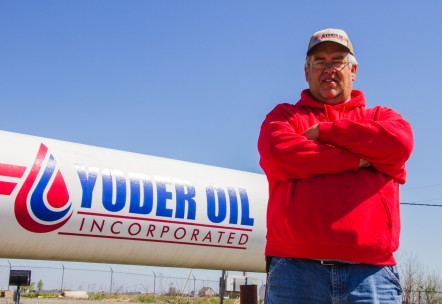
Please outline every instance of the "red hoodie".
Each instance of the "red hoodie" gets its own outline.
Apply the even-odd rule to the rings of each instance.
[[[399,198],[399,184],[405,183],[405,163],[412,151],[413,137],[410,125],[397,112],[385,107],[365,108],[365,98],[361,91],[353,90],[349,101],[336,105],[328,105],[314,99],[308,90],[304,90],[297,104],[279,104],[267,115],[262,125],[258,143],[260,155],[260,164],[267,176],[269,184],[269,199],[267,215],[267,236],[266,255],[280,257],[336,260],[379,265],[396,265],[393,253],[398,249],[400,229]],[[310,140],[302,135],[309,127],[319,123],[319,140]],[[373,165],[367,168],[358,168],[361,157]]]

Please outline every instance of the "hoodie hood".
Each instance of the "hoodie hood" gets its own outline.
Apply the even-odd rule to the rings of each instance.
[[[364,107],[366,104],[365,98],[363,92],[358,90],[352,90],[350,99],[347,102],[335,105],[329,105],[315,99],[311,94],[309,88],[301,92],[301,98],[296,105],[298,106],[314,108],[331,108],[336,111],[347,111],[351,110],[356,107]]]

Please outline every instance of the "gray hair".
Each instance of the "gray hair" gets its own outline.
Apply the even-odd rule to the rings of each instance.
[[[358,65],[358,63],[354,55],[350,54],[348,54],[348,57],[350,68],[354,65]]]

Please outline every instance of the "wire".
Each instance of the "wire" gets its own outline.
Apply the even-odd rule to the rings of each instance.
[[[434,198],[436,199],[424,200],[420,201],[416,201],[408,203],[404,202],[400,203],[402,205],[418,206],[427,207],[442,207],[442,204],[433,204],[427,203],[433,201],[438,201],[442,200],[442,198]],[[442,186],[442,184],[434,184],[432,185],[426,185],[413,187],[407,188],[401,188],[401,191],[413,190],[426,188],[437,187]]]
[[[442,205],[436,204],[432,204],[416,203],[399,203],[402,205],[407,205],[418,206],[433,207],[442,207]]]
[[[433,207],[442,207],[442,204],[431,204],[427,202],[437,201],[441,201],[442,199],[442,198],[437,198],[433,199],[425,200],[410,202],[403,202],[399,204],[406,205],[418,206]]]
[[[433,198],[435,199],[430,199],[417,201],[411,202],[414,203],[422,203],[427,202],[438,201],[442,200],[442,198]]]

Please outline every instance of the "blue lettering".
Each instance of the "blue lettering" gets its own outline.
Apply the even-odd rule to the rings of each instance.
[[[207,203],[207,214],[210,221],[214,223],[219,223],[225,220],[227,214],[226,201],[226,197],[225,193],[223,189],[219,187],[213,188],[215,187],[206,187]],[[215,193],[216,190],[216,195]]]
[[[151,180],[148,176],[136,175],[130,177],[130,203],[129,212],[139,214],[148,214],[152,211],[153,207],[153,185]],[[142,190],[143,198],[141,201],[141,190],[140,184],[142,185]]]
[[[228,188],[228,193],[230,204],[230,218],[229,223],[232,224],[237,224],[238,222],[238,203],[236,191],[234,188]]]
[[[176,218],[184,219],[185,215],[186,203],[187,202],[188,211],[187,218],[194,220],[196,217],[196,211],[195,192],[195,188],[191,185],[187,185],[176,183],[176,203],[177,205]]]
[[[95,186],[96,181],[98,172],[98,168],[93,167],[89,167],[89,173],[87,172],[85,167],[80,165],[75,165],[80,181],[82,189],[82,194],[81,207],[84,208],[91,208],[92,202],[92,196],[93,190]]]
[[[167,185],[166,181],[157,181],[157,207],[156,214],[157,216],[172,217],[173,211],[172,209],[168,208],[167,207],[167,200],[171,200],[172,198],[172,192],[168,191],[167,190]]]
[[[102,202],[105,209],[112,212],[116,212],[120,211],[124,208],[126,200],[126,180],[124,176],[121,172],[116,170],[104,169],[102,175],[103,191]],[[114,187],[113,182],[113,178],[115,178],[115,185],[116,183],[115,192],[115,203],[113,200]]]
[[[254,224],[254,218],[250,218],[250,209],[249,202],[246,190],[244,189],[239,189],[240,196],[241,202],[241,225],[253,226]]]

